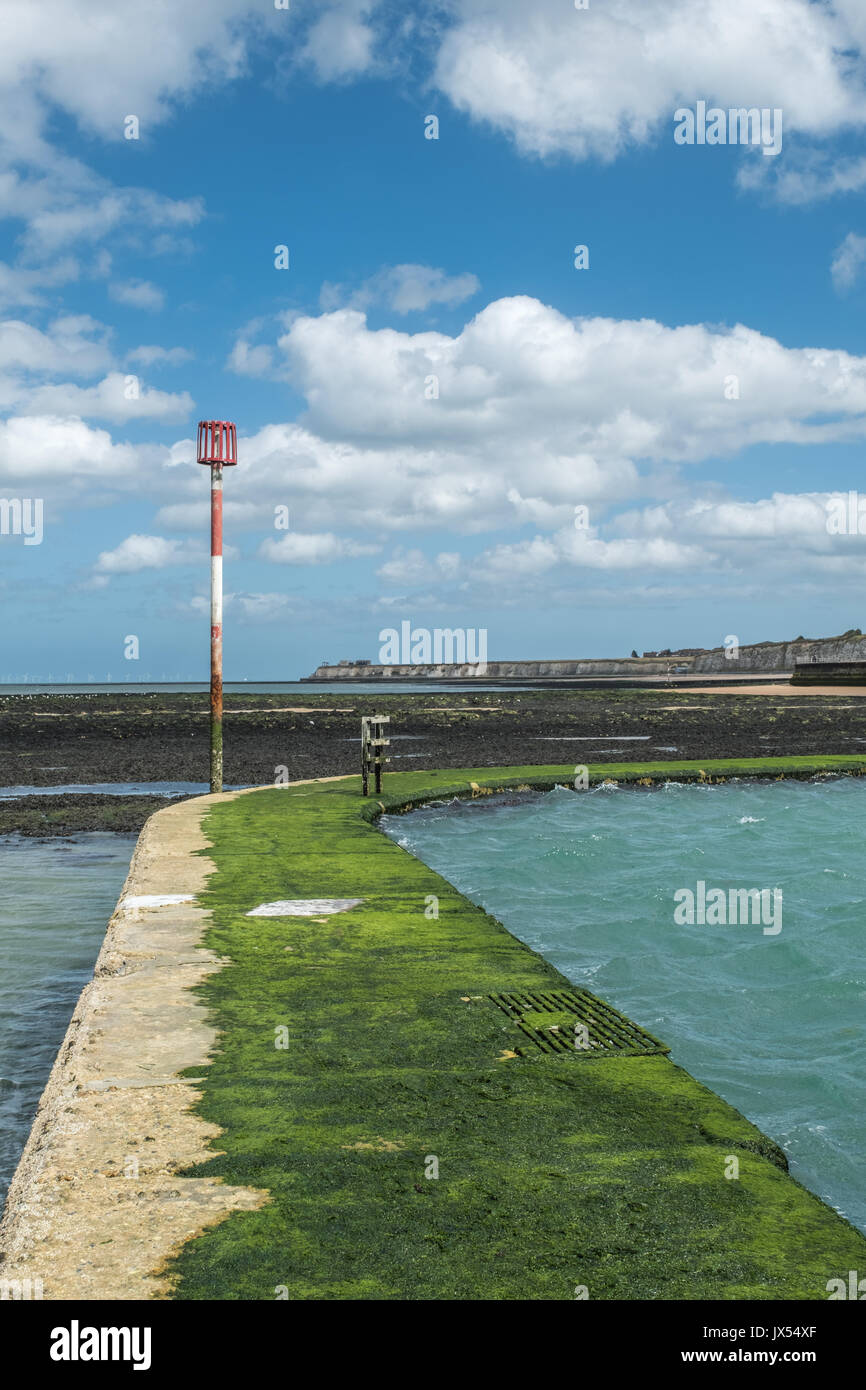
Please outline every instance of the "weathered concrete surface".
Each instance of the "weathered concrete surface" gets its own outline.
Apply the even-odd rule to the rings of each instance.
[[[835,661],[823,660],[812,662],[798,662],[793,674],[792,682],[797,685],[818,685],[822,682],[836,682],[841,684],[866,685],[866,658],[856,661]],[[865,647],[863,656],[866,657]]]
[[[119,904],[111,919],[91,983],[83,991],[44,1092],[30,1137],[10,1188],[0,1234],[0,1280],[42,1279],[45,1299],[152,1299],[171,1292],[159,1269],[185,1240],[240,1208],[257,1208],[268,1194],[200,1178],[178,1178],[178,1172],[215,1154],[220,1130],[191,1112],[200,1094],[194,1080],[179,1078],[179,1071],[207,1063],[217,1037],[191,988],[222,966],[218,956],[199,945],[210,916],[193,901],[146,907],[124,904],[128,897],[199,894],[215,866],[201,851],[208,847],[200,822],[210,805],[239,793],[198,798],[157,811],[143,828]]]

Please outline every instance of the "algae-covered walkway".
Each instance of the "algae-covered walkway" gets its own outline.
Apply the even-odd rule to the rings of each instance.
[[[565,780],[569,770],[534,768],[388,775],[386,801],[361,801],[358,779],[263,790],[214,803],[202,824],[216,870],[197,900],[212,916],[203,944],[228,964],[197,987],[221,1036],[219,1050],[205,1071],[198,1114],[224,1131],[216,1145],[226,1152],[189,1172],[269,1194],[264,1206],[230,1215],[186,1244],[167,1269],[179,1299],[732,1299],[826,1299],[827,1280],[866,1266],[866,1240],[785,1173],[782,1154],[737,1112],[663,1056],[516,1055],[515,1028],[489,995],[569,988],[563,976],[428,868],[378,832],[370,817],[462,783],[488,788],[523,779]],[[361,904],[336,916],[248,917],[260,903],[309,898],[362,899]],[[708,763],[596,769],[609,775],[715,775],[735,767]],[[851,766],[852,759],[800,759],[800,766]],[[742,772],[778,770],[782,763],[740,764]]]

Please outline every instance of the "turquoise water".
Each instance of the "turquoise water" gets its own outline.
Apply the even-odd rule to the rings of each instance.
[[[32,1119],[81,989],[91,976],[107,925],[123,884],[137,836],[98,832],[75,835],[63,840],[40,841],[14,836],[0,836],[0,960],[0,1209],[32,1123]]]
[[[388,833],[487,910],[574,981],[609,1001],[671,1046],[673,1059],[739,1109],[786,1150],[793,1176],[866,1231],[866,784],[858,779],[797,783],[736,783],[713,787],[672,784],[657,789],[559,790],[512,804],[442,803],[381,822]],[[775,933],[772,915],[740,925],[691,925],[675,922],[675,892],[690,888],[697,898],[699,880],[711,888],[781,889],[781,930]]]

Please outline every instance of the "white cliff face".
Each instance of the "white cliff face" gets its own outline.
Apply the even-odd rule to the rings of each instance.
[[[833,638],[742,646],[736,659],[730,659],[723,646],[694,656],[673,654],[668,657],[518,661],[487,661],[482,670],[477,664],[358,665],[320,666],[310,679],[315,681],[436,680],[523,680],[586,677],[626,677],[703,674],[779,673],[792,672],[797,662],[849,662],[866,661],[866,636],[844,636]]]
[[[355,665],[319,667],[310,679],[318,681],[399,680],[416,681],[444,679],[456,680],[551,679],[581,676],[648,675],[662,675],[672,670],[674,665],[690,666],[691,658],[639,659],[626,658],[619,660],[594,659],[546,661],[487,662],[481,671],[476,663],[425,665],[370,665],[362,667]]]
[[[715,650],[694,658],[694,671],[708,673],[729,670],[732,675],[738,672],[778,672],[793,671],[797,662],[811,662],[813,658],[819,662],[845,662],[866,661],[866,637],[845,637],[820,640],[771,644],[741,648],[737,661],[727,660],[724,650]]]

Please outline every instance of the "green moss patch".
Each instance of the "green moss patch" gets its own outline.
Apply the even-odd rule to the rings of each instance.
[[[827,1280],[866,1266],[866,1240],[788,1175],[783,1153],[741,1115],[665,1057],[516,1056],[514,1027],[489,995],[570,988],[564,976],[425,865],[380,834],[371,822],[382,810],[447,796],[570,782],[572,768],[534,767],[387,775],[385,797],[362,801],[359,779],[256,792],[213,807],[204,823],[216,867],[202,900],[213,916],[205,943],[229,962],[200,989],[221,1039],[204,1081],[200,1113],[222,1129],[213,1159],[191,1171],[267,1190],[271,1200],[258,1211],[236,1213],[186,1244],[171,1266],[178,1299],[360,1299],[573,1299],[580,1284],[596,1299],[824,1299]],[[864,771],[866,758],[593,766],[593,779],[807,775],[816,771]],[[363,898],[352,912],[324,919],[251,919],[243,915],[261,902],[308,897]]]

